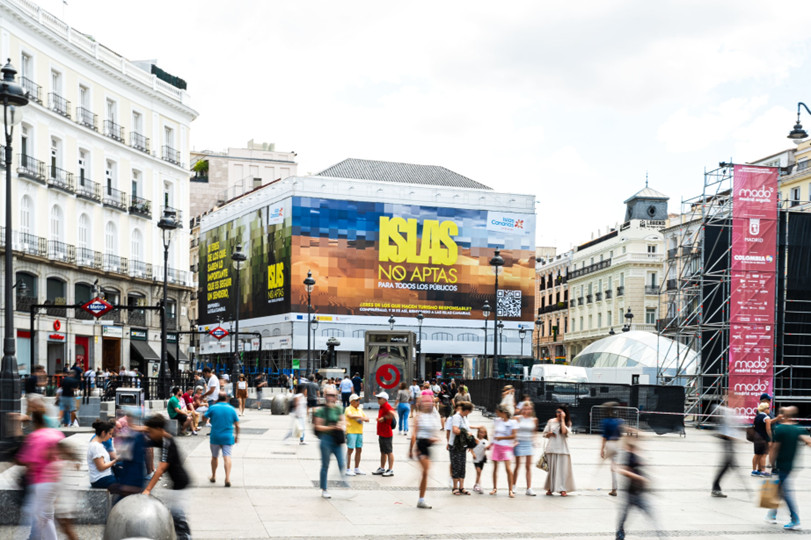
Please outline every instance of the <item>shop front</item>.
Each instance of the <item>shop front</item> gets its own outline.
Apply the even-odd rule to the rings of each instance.
[[[123,327],[112,325],[104,325],[102,328],[102,369],[106,370],[110,369],[117,373],[122,364],[121,357],[121,343],[123,336]]]

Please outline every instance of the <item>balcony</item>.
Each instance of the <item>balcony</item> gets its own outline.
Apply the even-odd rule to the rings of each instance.
[[[602,292],[598,292],[596,293],[595,294],[595,300],[599,302],[600,300],[601,302],[603,298],[603,294]]]
[[[133,131],[130,134],[130,146],[135,149],[143,152],[149,154],[150,152],[150,139],[137,132]]]
[[[50,166],[47,184],[50,187],[56,188],[71,194],[75,193],[73,174],[63,169],[54,166]]]
[[[566,309],[568,304],[567,302],[557,302],[541,308],[539,310],[539,314],[544,314]],[[574,306],[574,301],[572,301],[572,306]]]
[[[146,263],[142,261],[132,260],[129,265],[129,274],[131,277],[145,279],[152,279],[152,266],[150,263]]]
[[[175,315],[171,313],[167,313],[166,318],[166,324],[167,330],[172,331],[178,330],[177,329],[177,319]]]
[[[74,318],[81,320],[86,320],[90,321],[96,318],[91,314],[82,309],[74,309]],[[84,304],[87,300],[78,302],[76,303]]]
[[[591,294],[587,294],[586,297],[586,302],[587,304],[591,304],[593,301],[593,295]]]
[[[623,296],[624,294],[624,286],[621,286],[617,287],[617,297]]]
[[[18,176],[32,180],[44,184],[46,183],[46,170],[45,163],[25,154],[18,154],[18,165],[17,172]]]
[[[102,199],[102,205],[110,207],[125,212],[127,211],[128,206],[126,193],[109,186],[104,188],[104,193]]]
[[[113,309],[100,317],[101,320],[107,321],[111,321],[116,324],[121,324],[121,311],[118,309]],[[116,303],[115,301],[110,303]]]
[[[131,326],[135,326],[146,327],[147,325],[146,310],[130,310],[128,316],[128,324]]]
[[[15,310],[23,312],[30,313],[31,309],[31,306],[38,303],[36,296],[24,295],[20,295],[19,293],[16,297],[16,301]]]
[[[578,306],[580,306],[584,305],[584,297],[578,297]]]
[[[49,102],[48,108],[53,111],[67,118],[71,117],[70,111],[71,103],[63,97],[58,94],[52,92],[48,94]]]
[[[26,77],[21,77],[20,81],[23,88],[28,94],[29,100],[34,101],[41,105],[42,105],[41,86],[37,84],[32,80]]]
[[[48,316],[59,317],[66,317],[67,313],[66,304],[66,298],[62,297],[55,297],[55,298],[46,300],[44,303],[49,305],[46,309],[46,313]]]
[[[94,202],[101,203],[101,185],[86,178],[80,177],[75,190],[77,197],[85,199]]]
[[[659,287],[657,286],[646,285],[645,288],[645,295],[659,295],[660,291]]]
[[[108,137],[113,139],[119,142],[124,142],[124,128],[113,121],[109,120],[105,120],[103,126],[103,134]]]
[[[46,256],[48,248],[48,241],[44,238],[22,232],[14,231],[13,249],[28,254],[42,257]]]
[[[667,250],[667,258],[670,260],[674,259],[677,257],[679,249],[677,248],[672,248]]]
[[[609,289],[605,291],[605,300],[612,299],[613,293],[614,292],[610,289]]]
[[[52,240],[48,240],[48,258],[53,261],[69,263],[75,263],[75,246],[67,244],[63,242]]]
[[[572,307],[572,308],[576,306],[576,301],[575,299],[571,299],[570,303],[570,307]]]
[[[89,110],[79,106],[76,110],[76,116],[77,114],[76,122],[95,131],[98,131],[97,119],[97,115],[93,113]]]
[[[151,202],[143,198],[133,195],[130,202],[129,209],[130,214],[136,215],[150,220],[152,216],[151,211]]]
[[[604,260],[579,269],[572,270],[568,275],[568,279],[575,279],[609,267],[611,266],[611,258]]]
[[[128,259],[112,254],[104,254],[102,257],[102,269],[107,272],[128,275]]]
[[[179,166],[181,165],[180,156],[180,152],[172,147],[164,145],[162,148],[161,159],[168,162]]]
[[[666,289],[669,291],[673,291],[677,289],[677,280],[675,279],[670,279],[666,280]]]
[[[83,247],[76,248],[76,262],[78,266],[97,269],[102,269],[102,253]]]
[[[183,218],[182,213],[179,209],[168,206],[161,206],[161,212],[160,216],[163,216],[167,211],[170,213],[174,213],[175,219],[178,225],[178,226],[182,228]]]

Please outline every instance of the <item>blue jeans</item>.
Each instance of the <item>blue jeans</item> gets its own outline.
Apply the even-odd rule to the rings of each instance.
[[[410,406],[405,403],[399,403],[397,410],[399,418],[398,432],[408,432],[408,418],[410,411]]]
[[[327,477],[330,459],[330,455],[335,455],[342,478],[344,474],[344,454],[343,445],[337,444],[332,436],[328,434],[323,434],[320,440],[321,457],[320,486],[322,490],[327,490]]]
[[[62,411],[62,423],[69,426],[71,422],[71,412],[75,411],[75,397],[68,397],[62,396],[60,399],[60,407]]]
[[[791,485],[788,481],[791,471],[783,471],[779,470],[777,473],[779,478],[780,492],[788,507],[791,521],[797,523],[800,521],[796,504],[793,498],[793,490],[791,489]],[[777,509],[769,510],[768,515],[771,518],[775,518],[777,513]]]

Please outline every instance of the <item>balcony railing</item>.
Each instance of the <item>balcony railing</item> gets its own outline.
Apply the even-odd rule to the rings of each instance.
[[[571,299],[570,302],[570,307],[575,307],[576,305],[576,301],[575,299]]]
[[[122,143],[124,142],[124,128],[113,121],[109,120],[105,120],[103,125],[105,126],[103,131],[104,135]]]
[[[76,251],[76,261],[78,266],[98,269],[102,269],[102,253],[83,247],[79,247]]]
[[[645,285],[645,294],[648,295],[659,295],[660,290],[658,286]]]
[[[78,107],[76,110],[77,117],[76,122],[93,130],[98,131],[97,119],[97,115],[93,113],[89,110],[83,107]]]
[[[17,172],[18,176],[36,181],[44,184],[46,179],[46,170],[45,163],[25,154],[18,154],[18,165]]]
[[[120,274],[128,274],[128,259],[112,254],[104,254],[102,257],[102,269],[105,271]]]
[[[578,297],[578,306],[580,306],[584,305],[584,297]]]
[[[35,101],[41,105],[42,103],[41,90],[41,86],[37,84],[32,80],[26,77],[21,77],[20,81],[23,88],[28,94],[29,100]]]
[[[152,279],[152,266],[150,263],[146,263],[142,261],[132,260],[129,265],[129,275],[132,277],[146,279]]]
[[[139,133],[134,131],[130,132],[130,146],[135,149],[146,153],[150,153],[150,139]]]
[[[66,117],[69,118],[71,117],[70,111],[71,103],[66,99],[58,94],[52,92],[48,94],[49,100],[49,108],[53,111]]]
[[[587,294],[586,297],[586,303],[591,304],[593,300],[593,295],[589,294]]]
[[[165,161],[172,163],[176,165],[181,165],[180,156],[180,152],[172,147],[164,145],[162,148],[161,158]]]
[[[66,298],[62,297],[56,297],[53,299],[49,299],[44,302],[49,305],[46,309],[46,313],[48,316],[61,317],[66,317],[67,313],[66,304]]]
[[[48,242],[48,258],[54,261],[71,263],[75,263],[75,247],[60,241],[50,240]]]
[[[23,232],[14,231],[14,244],[13,249],[27,254],[45,257],[47,253],[48,245],[47,239]],[[0,229],[4,233],[4,227]],[[5,237],[3,233],[3,240]]]
[[[601,302],[603,298],[603,294],[602,292],[598,292],[596,293],[595,294],[595,300],[599,302],[600,300]]]
[[[677,288],[677,280],[675,279],[670,279],[666,280],[666,289],[670,291],[676,290]]]
[[[167,314],[166,317],[166,324],[167,330],[169,330],[173,331],[177,329],[177,317],[172,314]]]
[[[611,299],[613,295],[613,291],[610,289],[609,289],[605,291],[605,298],[606,300]]]
[[[103,205],[117,209],[126,212],[128,207],[126,193],[108,186],[104,188],[102,200]]]
[[[74,318],[81,320],[93,320],[96,318],[91,314],[82,309],[74,309]],[[79,301],[76,303],[83,304],[89,300],[85,300],[83,301]]]
[[[129,213],[150,219],[151,219],[151,203],[149,200],[139,197],[135,195],[132,195],[129,207]]]
[[[146,311],[144,310],[130,310],[128,316],[128,324],[131,326],[139,326],[143,327],[147,326]]]
[[[101,185],[86,178],[80,177],[76,186],[76,190],[75,190],[77,197],[83,198],[95,202],[101,202]]]
[[[121,324],[121,311],[118,309],[113,309],[99,318],[102,320],[111,321],[117,324]]]
[[[583,268],[572,270],[569,274],[569,279],[573,279],[584,276],[603,269],[607,268],[611,266],[611,258],[592,264]]]
[[[617,296],[623,296],[624,294],[624,286],[621,286],[617,287]]]
[[[670,259],[674,259],[677,257],[679,249],[678,248],[674,248],[668,249],[667,254],[667,258]]]
[[[565,309],[569,303],[565,302],[557,302],[551,304],[539,309],[539,314],[549,313]],[[572,306],[574,306],[574,300],[572,300]]]
[[[63,169],[53,166],[49,166],[49,173],[47,181],[48,186],[56,188],[72,194],[75,192],[73,174]]]
[[[16,303],[15,310],[23,312],[30,313],[31,310],[31,306],[38,303],[36,296],[25,295],[21,295],[17,294],[16,297]]]

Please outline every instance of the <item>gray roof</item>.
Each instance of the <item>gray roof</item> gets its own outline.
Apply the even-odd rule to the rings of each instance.
[[[416,184],[489,190],[492,188],[440,166],[422,165],[349,158],[320,172],[315,176],[356,179],[399,183]]]
[[[669,200],[668,196],[651,188],[647,186],[641,190],[627,199],[624,203],[626,203],[634,199],[654,199]]]

